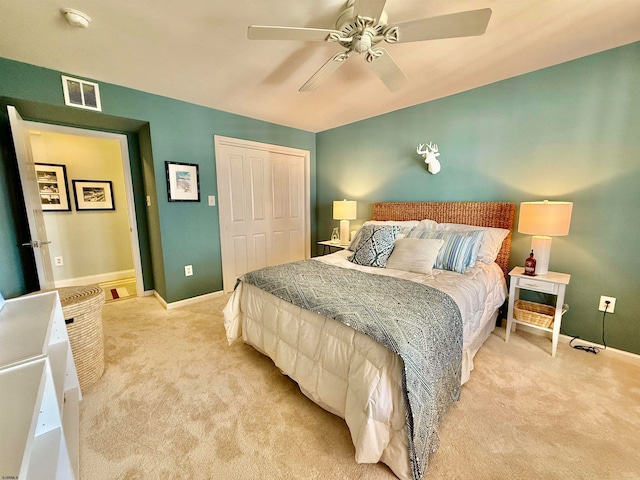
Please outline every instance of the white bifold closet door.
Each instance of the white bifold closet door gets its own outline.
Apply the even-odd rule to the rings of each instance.
[[[309,201],[309,151],[215,136],[216,164],[224,292],[232,291],[239,276],[251,270],[308,258],[310,254]]]

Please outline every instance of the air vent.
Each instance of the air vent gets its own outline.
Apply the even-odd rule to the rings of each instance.
[[[97,111],[101,111],[101,105],[99,89],[99,84],[84,80],[62,76],[62,81],[65,101],[65,105]]]

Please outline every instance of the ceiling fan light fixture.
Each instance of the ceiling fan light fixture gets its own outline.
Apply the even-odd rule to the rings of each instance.
[[[286,40],[336,42],[346,49],[344,53],[332,57],[298,90],[302,92],[312,91],[330,74],[336,71],[352,53],[363,54],[364,60],[391,92],[399,90],[407,83],[408,79],[402,70],[385,49],[377,47],[379,43],[384,42],[391,44],[474,36],[482,35],[486,31],[492,12],[490,8],[466,11],[408,21],[389,25],[385,7],[387,0],[347,0],[346,6],[338,16],[335,30],[288,26],[271,26],[251,25],[248,29],[248,38],[254,40]]]
[[[61,10],[61,11],[68,23],[73,26],[81,28],[87,28],[91,22],[91,18],[83,12],[73,9],[69,8],[65,8]]]

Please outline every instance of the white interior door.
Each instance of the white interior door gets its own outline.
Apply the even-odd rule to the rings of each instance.
[[[27,129],[20,115],[13,106],[8,106],[8,111],[14,146],[16,154],[30,232],[30,239],[24,239],[23,246],[33,249],[38,277],[41,289],[54,289],[54,278],[46,231],[41,203],[37,185],[36,173],[32,156]]]
[[[310,257],[309,184],[309,152],[301,150],[216,136],[216,170],[218,187],[223,278],[224,292],[232,292],[237,278],[246,272],[263,267],[304,259]]]

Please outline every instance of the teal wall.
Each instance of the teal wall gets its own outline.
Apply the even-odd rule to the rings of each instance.
[[[640,42],[546,69],[317,134],[318,173],[317,177],[318,237],[328,238],[336,222],[331,219],[331,201],[344,198],[358,201],[358,224],[371,217],[371,202],[389,200],[418,201],[469,200],[528,201],[544,199],[574,201],[570,235],[553,239],[550,269],[572,274],[566,300],[571,306],[562,323],[563,331],[601,344],[602,314],[596,309],[601,294],[617,297],[615,314],[606,317],[606,341],[609,346],[640,354],[640,204]],[[428,173],[421,157],[415,153],[416,145],[430,141],[438,143],[442,170],[436,176]],[[515,233],[510,265],[522,265],[530,247],[530,237]]]
[[[46,110],[43,106],[61,107],[67,114],[63,124],[94,127],[104,118],[112,119],[112,130],[117,131],[120,123],[128,134],[128,125],[136,125],[139,142],[135,172],[145,192],[136,192],[136,198],[144,199],[144,195],[151,194],[155,201],[145,217],[149,261],[145,265],[145,288],[149,281],[167,303],[222,290],[222,280],[218,209],[207,206],[206,195],[217,195],[214,147],[214,134],[303,149],[311,151],[311,173],[312,239],[315,239],[315,134],[224,112],[110,84],[100,83],[103,113],[87,112],[64,106],[61,84],[60,72],[0,58],[0,95],[10,104],[28,101],[34,112]],[[31,280],[27,281],[24,272],[30,268],[29,260],[19,248],[19,231],[24,222],[19,190],[15,191],[15,159],[10,141],[5,111],[0,116],[0,264],[0,289],[7,298],[25,293],[33,288]],[[165,160],[199,164],[201,202],[168,202],[166,191]],[[193,265],[194,276],[185,277],[183,267],[188,264]],[[31,120],[46,120],[36,114],[24,115]],[[137,200],[136,211],[145,207]]]

